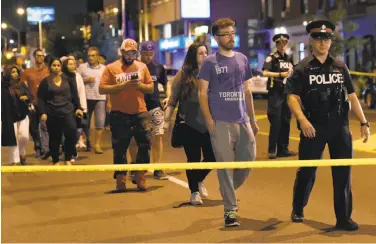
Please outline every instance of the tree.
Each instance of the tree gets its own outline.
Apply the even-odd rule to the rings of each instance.
[[[361,49],[368,41],[360,37],[356,37],[352,36],[344,38],[342,37],[340,32],[336,31],[333,38],[330,52],[334,56],[341,56],[344,52],[348,52],[353,49],[356,50]],[[346,20],[347,16],[347,11],[342,6],[340,8],[333,10],[328,13],[328,17],[331,22],[335,23],[337,27],[342,28],[342,32],[346,34],[356,31],[359,27],[358,24],[350,20]]]

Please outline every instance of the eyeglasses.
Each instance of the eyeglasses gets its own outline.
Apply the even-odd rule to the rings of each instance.
[[[132,58],[137,57],[138,53],[137,51],[127,51],[129,52],[125,52],[122,54],[126,57]]]
[[[280,40],[276,41],[276,43],[277,45],[282,44],[284,45],[288,43],[288,41],[286,40]]]
[[[237,34],[234,32],[232,33],[228,33],[218,34],[215,36],[222,36],[229,37],[233,37]]]
[[[34,57],[44,57],[44,55],[37,55]]]

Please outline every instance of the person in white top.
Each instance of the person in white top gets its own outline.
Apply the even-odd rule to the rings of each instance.
[[[77,89],[80,101],[81,106],[85,114],[86,114],[87,110],[87,103],[85,89],[83,79],[80,74],[76,72],[76,61],[72,57],[66,58],[68,57],[62,57],[61,59],[63,63],[62,69],[63,73],[69,77],[74,78],[76,82],[77,86]],[[86,146],[83,141],[82,138],[82,125],[78,124],[77,127],[77,136],[78,142],[76,146],[77,147],[81,148],[85,148]],[[73,152],[73,157],[71,161],[72,162],[74,162],[76,158],[78,158],[77,150]]]
[[[88,50],[88,62],[82,64],[78,67],[77,72],[80,73],[83,79],[85,86],[86,95],[88,108],[88,126],[85,126],[84,129],[86,137],[87,145],[87,151],[91,151],[90,136],[90,127],[91,117],[94,111],[95,117],[95,124],[96,130],[95,137],[95,153],[100,154],[104,153],[100,145],[101,143],[101,139],[104,128],[106,113],[106,95],[99,94],[99,87],[100,81],[102,74],[105,69],[105,66],[99,63],[99,52],[98,48],[94,47],[90,47]]]

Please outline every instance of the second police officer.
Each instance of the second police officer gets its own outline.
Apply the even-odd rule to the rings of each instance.
[[[269,55],[266,59],[263,68],[263,75],[269,78],[267,83],[268,95],[268,107],[267,114],[270,124],[270,128],[268,150],[268,159],[274,159],[278,157],[284,157],[295,156],[296,154],[288,150],[290,129],[291,113],[287,103],[287,97],[284,91],[285,84],[284,83],[285,79],[292,70],[293,66],[292,56],[286,54],[286,50],[288,45],[289,35],[283,33],[274,35],[273,40],[276,44],[277,51]]]
[[[292,112],[297,119],[301,131],[299,149],[299,160],[320,160],[327,143],[331,159],[349,159],[353,157],[352,137],[349,128],[348,110],[352,109],[360,122],[361,136],[365,138],[363,142],[367,142],[370,133],[369,124],[365,117],[358,99],[354,91],[354,87],[347,67],[342,61],[329,54],[335,24],[328,21],[321,20],[311,22],[306,27],[306,31],[311,34],[309,42],[312,49],[312,54],[300,61],[295,68],[292,76],[288,79],[285,91],[288,95],[288,103]],[[336,228],[349,231],[358,229],[358,224],[351,219],[352,209],[351,172],[351,166],[333,166],[332,171],[334,194],[334,206],[336,218]],[[317,167],[301,167],[297,172],[294,188],[293,203],[293,210],[291,216],[292,222],[304,222],[303,210],[307,203],[314,184]]]

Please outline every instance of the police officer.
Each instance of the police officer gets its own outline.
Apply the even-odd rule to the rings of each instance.
[[[269,55],[266,59],[263,68],[263,75],[269,78],[267,83],[268,95],[268,109],[267,113],[270,124],[269,142],[268,149],[268,159],[274,159],[278,157],[285,157],[294,156],[297,154],[288,150],[290,128],[291,112],[287,103],[287,97],[284,93],[284,82],[283,82],[292,70],[293,64],[292,57],[286,54],[287,44],[288,46],[289,35],[285,34],[277,34],[273,37],[273,41],[276,43],[277,51]]]
[[[310,44],[312,48],[312,54],[300,61],[295,68],[292,76],[288,79],[285,91],[288,95],[288,103],[291,110],[298,121],[301,132],[299,150],[299,160],[310,160],[321,159],[324,148],[328,144],[331,159],[347,159],[353,157],[352,138],[349,128],[348,111],[351,103],[352,110],[360,121],[361,136],[365,138],[363,142],[367,142],[370,133],[369,126],[356,95],[347,66],[342,62],[329,54],[333,33],[335,25],[328,21],[320,20],[312,22],[306,26],[306,30],[310,35]],[[336,219],[336,228],[349,231],[358,229],[358,224],[351,219],[352,207],[351,176],[351,166],[334,166],[332,170],[334,193],[334,204]],[[307,203],[315,181],[316,167],[302,167],[297,172],[294,189],[293,202],[293,210],[291,216],[292,222],[304,222],[303,210]]]

